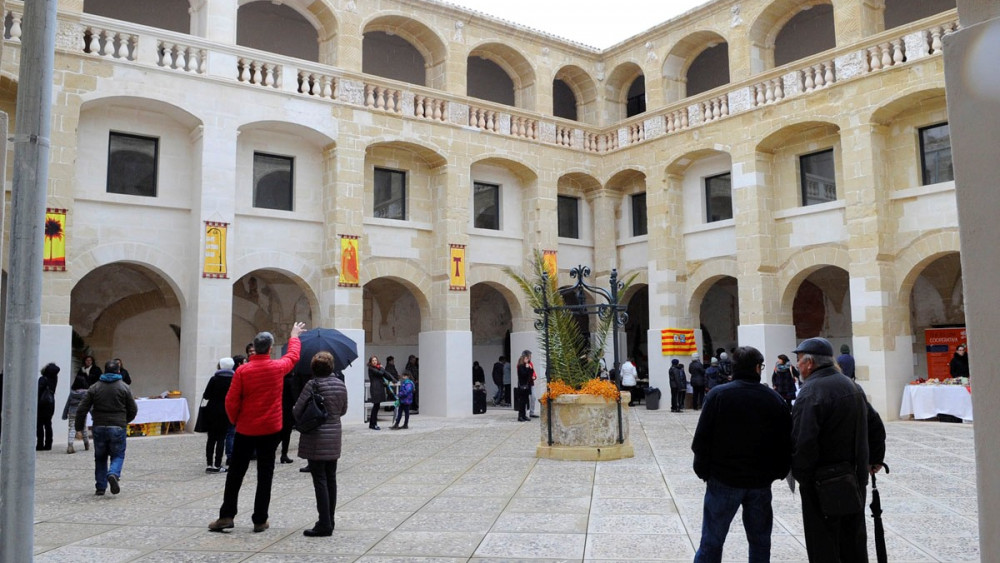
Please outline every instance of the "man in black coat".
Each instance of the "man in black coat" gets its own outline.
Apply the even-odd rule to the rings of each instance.
[[[689,365],[690,383],[693,391],[692,398],[692,406],[694,410],[700,410],[704,399],[706,380],[705,376],[706,372],[705,368],[701,361],[698,353],[693,353],[691,361]]]
[[[754,347],[744,346],[734,352],[734,381],[713,388],[706,399],[692,443],[695,473],[707,483],[700,545],[694,561],[720,561],[729,527],[737,510],[742,506],[744,526],[749,544],[749,561],[769,561],[773,518],[771,483],[788,475],[791,454],[791,417],[786,404],[776,392],[760,382],[764,363],[762,354]]]
[[[881,419],[868,402],[862,389],[835,367],[832,346],[825,338],[811,338],[802,342],[794,351],[798,356],[798,368],[804,381],[792,409],[793,427],[792,474],[799,483],[807,552],[810,562],[867,561],[867,540],[865,524],[865,501],[868,476],[880,470],[885,452],[885,431]],[[853,483],[848,479],[847,491],[834,495],[837,507],[836,514],[827,506],[823,506],[817,484],[818,475],[843,466],[848,477],[853,476]],[[844,513],[844,500],[853,497],[855,505]]]

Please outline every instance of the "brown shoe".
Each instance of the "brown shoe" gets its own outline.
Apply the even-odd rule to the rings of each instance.
[[[265,522],[258,524],[254,524],[253,531],[255,533],[259,533],[269,529],[269,524],[266,520]]]
[[[233,518],[227,518],[221,517],[216,520],[212,522],[207,526],[210,531],[219,532],[226,529],[230,529],[234,527],[234,522]]]

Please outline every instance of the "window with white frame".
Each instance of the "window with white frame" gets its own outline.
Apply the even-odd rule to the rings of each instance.
[[[705,185],[706,219],[709,223],[733,218],[733,214],[731,180],[731,173],[727,173],[706,177],[704,181]]]
[[[380,168],[374,168],[374,202],[373,217],[400,220],[406,220],[406,172],[402,171]]]
[[[834,155],[833,148],[822,151],[800,156],[800,183],[802,195],[802,205],[805,206],[829,202],[837,199],[835,174]]]

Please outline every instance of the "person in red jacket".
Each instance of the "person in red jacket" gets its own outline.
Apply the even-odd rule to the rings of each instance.
[[[226,481],[224,496],[218,519],[209,524],[209,529],[216,532],[234,527],[234,518],[237,513],[239,492],[252,455],[256,450],[257,462],[257,486],[252,521],[255,534],[269,529],[268,514],[276,450],[281,439],[282,419],[282,392],[284,375],[292,370],[300,355],[301,344],[298,337],[304,330],[304,323],[296,322],[291,329],[286,354],[276,361],[269,358],[274,339],[270,332],[260,332],[253,340],[254,353],[247,362],[237,369],[225,401],[226,412],[236,428],[232,457]]]

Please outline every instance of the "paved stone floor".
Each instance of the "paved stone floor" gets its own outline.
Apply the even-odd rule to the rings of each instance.
[[[93,460],[89,452],[44,451],[38,455],[35,522],[35,561],[203,561],[207,562],[328,561],[691,561],[699,540],[704,487],[691,470],[690,440],[698,418],[695,412],[648,411],[641,408],[630,412],[635,458],[611,462],[557,462],[533,457],[539,437],[539,422],[518,423],[510,410],[491,410],[485,415],[458,420],[414,416],[409,431],[371,431],[359,424],[345,427],[344,454],[338,471],[339,497],[334,536],[327,538],[305,538],[301,532],[315,522],[315,508],[310,477],[297,471],[303,462],[277,466],[268,532],[251,534],[254,471],[250,472],[242,493],[235,531],[211,534],[205,527],[218,513],[225,476],[204,473],[204,435],[186,435],[130,439],[120,495],[93,496]],[[972,425],[909,421],[887,423],[889,474],[879,478],[890,561],[979,561],[975,470]],[[782,481],[774,485],[775,519],[772,554],[773,561],[806,561],[798,499]],[[747,546],[738,515],[725,547],[725,560],[747,561]]]

